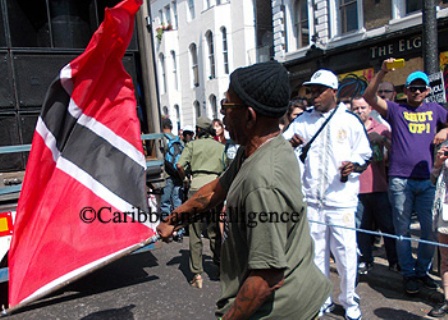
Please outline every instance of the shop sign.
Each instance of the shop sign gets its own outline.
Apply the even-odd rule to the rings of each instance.
[[[406,38],[398,39],[395,41],[390,43],[386,43],[381,45],[373,46],[369,47],[370,55],[370,59],[377,59],[391,57],[399,58],[403,55],[414,52],[421,52],[422,40],[421,36],[416,36],[412,38]]]

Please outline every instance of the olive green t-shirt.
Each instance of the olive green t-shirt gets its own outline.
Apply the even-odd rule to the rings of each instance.
[[[232,304],[241,286],[251,270],[264,269],[284,269],[284,283],[250,319],[312,319],[331,292],[331,284],[314,264],[314,245],[311,238],[301,186],[298,163],[290,144],[280,135],[262,146],[248,158],[244,159],[244,147],[240,148],[235,159],[229,168],[220,178],[220,183],[227,192],[227,214],[225,223],[221,256],[221,296],[217,304],[217,316],[223,315]]]
[[[217,176],[223,172],[225,164],[224,151],[225,146],[215,140],[211,137],[206,138],[201,138],[187,143],[179,159],[178,164],[182,165],[185,169],[188,165],[192,173],[192,180],[190,188],[192,192],[196,191],[204,185],[217,178]]]

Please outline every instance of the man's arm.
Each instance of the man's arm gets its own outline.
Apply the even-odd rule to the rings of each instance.
[[[190,221],[192,221],[195,215],[211,209],[224,201],[227,193],[220,183],[218,178],[201,188],[186,202],[177,208],[163,221],[161,221],[157,228],[157,233],[165,240],[169,239],[176,227],[177,227],[181,224],[185,224]]]
[[[243,283],[239,290],[235,300],[231,307],[222,318],[225,319],[239,320],[244,319],[249,319],[254,312],[260,308],[267,299],[271,296],[273,292],[281,287],[284,283],[284,269],[266,269],[264,270],[254,270],[250,271],[249,275]]]
[[[180,177],[182,181],[183,180],[184,180],[186,176],[184,166],[179,164],[179,162],[176,166]]]
[[[365,91],[363,96],[367,103],[369,103],[384,119],[387,115],[387,111],[388,109],[386,101],[377,95],[378,88],[379,84],[383,81],[384,77],[389,71],[386,66],[386,62],[392,62],[396,59],[390,58],[384,61],[383,61],[381,69],[375,75],[372,79]]]

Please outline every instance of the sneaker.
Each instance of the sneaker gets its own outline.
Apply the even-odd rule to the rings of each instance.
[[[373,263],[367,262],[360,262],[358,265],[358,274],[360,275],[364,275],[368,274],[368,272],[372,270],[373,266]]]
[[[323,317],[325,314],[330,313],[335,310],[335,305],[332,301],[329,305],[325,306],[322,307],[318,315],[318,317]]]
[[[403,280],[404,289],[406,293],[411,294],[415,294],[419,293],[420,289],[420,287],[419,283],[415,277],[404,277]]]
[[[438,318],[440,317],[444,317],[447,313],[448,315],[448,302],[446,299],[445,302],[443,304],[433,308],[428,314],[429,316]]]
[[[418,277],[417,280],[423,284],[426,288],[435,290],[438,289],[439,286],[438,285],[435,281],[435,280],[430,277],[429,275],[426,275],[422,277]]]

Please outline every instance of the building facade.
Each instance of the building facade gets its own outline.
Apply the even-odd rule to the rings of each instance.
[[[422,6],[425,1],[415,0],[306,0],[282,0],[273,2],[274,48],[276,59],[284,63],[290,72],[294,94],[301,95],[306,94],[301,85],[317,69],[326,68],[334,71],[342,80],[348,75],[354,75],[369,81],[373,75],[380,67],[383,60],[390,57],[406,59],[405,67],[387,75],[386,79],[394,84],[400,93],[407,75],[412,71],[424,69],[423,61]],[[434,0],[437,16],[438,50],[440,54],[439,65],[445,76],[445,83],[448,83],[448,42],[444,41],[448,33],[448,0]]]
[[[271,0],[165,0],[151,0],[151,22],[155,46],[155,60],[157,72],[159,98],[162,117],[169,117],[173,122],[175,131],[187,125],[194,125],[197,117],[206,116],[211,119],[219,118],[220,101],[228,87],[230,74],[235,68],[269,60],[273,56],[272,37],[272,14]]]

